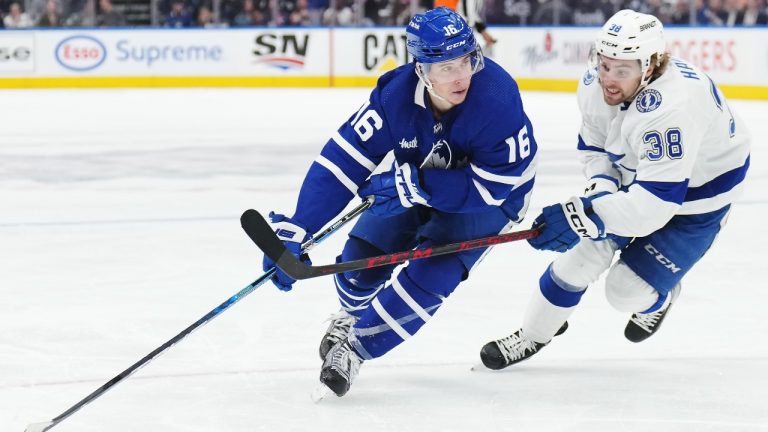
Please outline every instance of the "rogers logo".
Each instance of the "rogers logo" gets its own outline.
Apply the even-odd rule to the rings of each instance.
[[[56,60],[65,68],[76,71],[86,71],[94,69],[103,63],[107,56],[107,50],[103,43],[97,39],[90,36],[80,35],[76,35],[67,38],[63,40],[56,46],[55,53]]]

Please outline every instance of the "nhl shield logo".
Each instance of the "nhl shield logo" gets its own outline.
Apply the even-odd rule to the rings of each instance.
[[[661,93],[654,89],[645,89],[637,96],[636,101],[636,107],[639,112],[644,113],[650,112],[656,109],[660,106],[662,102],[662,98]]]

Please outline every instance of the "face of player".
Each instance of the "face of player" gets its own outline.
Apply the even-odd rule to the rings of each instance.
[[[642,73],[639,60],[620,60],[600,55],[598,59],[598,67],[599,79],[603,92],[604,101],[609,105],[613,106],[618,105],[632,98],[640,85]],[[651,67],[647,73],[653,72]]]
[[[469,55],[455,59],[438,63],[430,64],[426,73],[427,77],[432,84],[432,91],[447,102],[446,110],[463,102],[466,98],[470,85],[471,78],[474,72],[474,66]],[[435,105],[446,105],[439,102]]]

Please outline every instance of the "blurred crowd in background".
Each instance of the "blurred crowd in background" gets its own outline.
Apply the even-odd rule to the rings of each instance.
[[[11,28],[52,27],[142,27],[211,28],[261,26],[405,26],[413,14],[432,8],[434,0],[0,0],[0,27]],[[736,26],[768,26],[768,11],[765,0],[485,0],[479,11],[487,24],[522,25],[601,25],[616,11],[627,8],[656,15],[666,25]]]

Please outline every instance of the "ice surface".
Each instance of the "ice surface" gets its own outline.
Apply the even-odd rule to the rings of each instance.
[[[766,317],[768,166],[765,162],[768,102],[731,101],[754,133],[754,146],[747,188],[713,249],[685,279],[683,294],[658,335],[639,345],[622,338],[627,316],[609,308],[599,283],[586,294],[567,331],[534,359],[501,372],[473,371],[481,345],[518,329],[530,293],[553,255],[532,250],[522,242],[498,246],[423,330],[386,357],[364,364],[356,384],[344,398],[328,397],[317,405],[309,398],[319,376],[318,343],[326,327],[324,319],[338,308],[330,277],[303,281],[289,294],[266,285],[52,430],[56,431],[401,431],[768,431],[768,321]],[[30,423],[52,419],[261,275],[261,256],[239,227],[239,216],[245,208],[291,212],[303,175],[327,138],[367,98],[364,90],[185,89],[181,90],[46,90],[0,91],[0,431],[21,432]],[[573,94],[526,93],[522,96],[541,149],[541,164],[530,212],[579,192],[582,182],[574,151],[579,118]],[[345,238],[340,233],[312,252],[315,263],[331,263]]]

